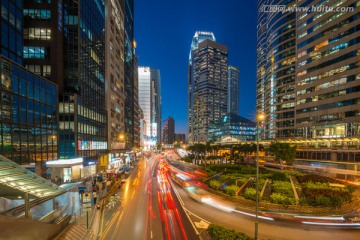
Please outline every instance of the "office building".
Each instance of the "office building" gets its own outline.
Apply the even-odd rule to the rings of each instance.
[[[145,144],[145,148],[156,148],[161,142],[161,90],[160,83],[161,85],[160,72],[158,69],[152,69],[149,67],[138,67],[139,90],[138,94],[139,98],[139,105],[142,110],[144,115],[144,119],[146,123],[146,132],[145,139],[149,139]]]
[[[257,112],[265,113],[265,128],[264,137],[271,139],[286,138],[298,136],[295,129],[295,67],[296,35],[296,13],[293,11],[283,13],[280,11],[272,14],[262,11],[262,6],[271,4],[274,5],[283,5],[281,0],[272,1],[264,0],[258,1],[258,23],[257,62]],[[297,1],[287,1],[289,6]]]
[[[191,58],[189,66],[189,142],[206,142],[208,138],[208,130],[210,125],[227,113],[228,93],[228,47],[212,40],[206,39],[197,44],[197,48],[192,49],[190,56]]]
[[[168,118],[163,121],[162,128],[162,143],[167,144],[173,144],[175,140],[175,123],[174,119],[169,116]]]
[[[49,175],[46,170],[46,161],[58,159],[58,117],[57,86],[40,76],[34,74],[23,67],[23,56],[28,57],[29,53],[23,53],[23,32],[23,1],[1,1],[1,45],[0,68],[1,73],[0,96],[0,154],[19,164],[26,165],[35,163],[33,171],[45,178]],[[41,56],[45,54],[35,47],[30,55],[35,56]]]
[[[343,11],[322,11],[300,12],[290,11],[284,13],[280,11],[272,14],[262,11],[262,6],[270,4],[270,1],[260,0],[258,4],[258,22],[257,95],[257,111],[265,113],[265,138],[272,139],[296,137],[301,138],[327,138],[354,137],[360,135],[360,111],[358,93],[359,85],[356,80],[360,79],[359,60],[359,47],[357,34],[359,30],[358,25],[360,21],[358,17],[359,1],[342,1],[334,3],[328,3],[327,7],[339,7]],[[318,7],[319,3],[312,1],[301,2],[289,1],[287,6]],[[281,1],[272,1],[271,4],[280,4]]]
[[[256,123],[250,120],[240,116],[232,113],[228,113],[220,119],[214,123],[209,126],[209,134],[208,141],[219,142],[236,142],[240,141],[242,142],[251,141],[255,141],[256,131]]]
[[[150,141],[149,140],[147,137],[146,132],[146,128],[147,124],[145,119],[144,118],[144,114],[141,108],[140,107],[139,114],[140,122],[139,120],[140,128],[139,132],[140,134],[140,147],[143,148],[144,148],[146,142]]]
[[[187,143],[186,139],[186,135],[181,133],[175,133],[175,135],[174,139],[176,143],[185,144]]]
[[[138,116],[139,112],[138,99],[138,95],[137,58],[135,52],[136,45],[134,37],[134,0],[121,0],[121,5],[124,10],[124,51],[125,52],[124,59],[125,63],[124,67],[125,77],[125,97],[126,95],[125,104],[125,132],[126,148],[130,149],[138,146],[139,140],[139,118]]]
[[[360,137],[360,35],[360,1],[339,1],[328,5],[343,8],[341,12],[313,12],[309,14],[297,13],[296,66],[296,127],[303,138],[327,138]],[[306,2],[301,5],[312,7],[313,3]]]
[[[99,0],[82,1],[65,0],[61,1],[26,1],[24,5],[24,16],[26,20],[24,24],[24,62],[28,69],[35,72],[39,70],[41,74],[59,85],[59,121],[60,143],[59,152],[60,158],[66,159],[78,157],[83,157],[85,166],[96,164],[103,168],[107,163],[108,142],[107,131],[107,116],[105,96],[105,11],[104,2]]]
[[[105,66],[107,66],[105,69],[106,90],[106,104],[108,124],[108,149],[111,154],[110,161],[113,159],[119,159],[121,152],[125,152],[126,146],[125,141],[125,101],[124,64],[124,14],[119,1],[106,0],[105,3]]]
[[[228,107],[227,112],[230,113],[237,115],[239,111],[239,79],[240,75],[239,68],[233,66],[229,66],[228,69],[228,101],[227,105]]]
[[[207,39],[214,41],[216,41],[216,39],[213,33],[212,32],[208,32],[197,31],[194,35],[192,41],[190,49],[188,65],[188,136],[190,141],[193,142],[193,138],[194,134],[193,135],[194,128],[193,130],[194,98],[194,92],[195,86],[194,86],[193,65],[193,51],[197,49],[198,48],[198,44]]]

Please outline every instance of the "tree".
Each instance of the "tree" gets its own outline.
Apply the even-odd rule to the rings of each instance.
[[[274,158],[275,161],[280,163],[281,165],[282,161],[284,161],[289,165],[291,165],[293,160],[295,159],[296,153],[296,147],[295,145],[293,146],[288,143],[283,143],[276,141],[272,141],[267,149],[267,150]]]

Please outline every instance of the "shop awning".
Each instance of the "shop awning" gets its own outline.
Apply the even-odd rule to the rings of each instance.
[[[0,197],[11,198],[19,198],[23,197],[25,193],[29,193],[30,197],[38,198],[56,196],[61,194],[65,192],[65,190],[52,183],[28,170],[23,168],[19,165],[8,159],[0,155]]]

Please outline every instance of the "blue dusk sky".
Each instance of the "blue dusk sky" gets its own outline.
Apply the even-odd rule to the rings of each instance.
[[[162,110],[162,119],[166,119],[169,115],[175,119],[176,133],[187,133],[187,66],[191,41],[195,31],[206,31],[213,32],[217,42],[227,45],[229,49],[229,64],[240,67],[240,115],[247,118],[253,119],[255,115],[256,87],[256,17],[257,13],[256,0],[186,0],[179,1],[172,0],[135,0],[135,37],[137,42],[138,66],[147,66],[160,69],[161,78]]]

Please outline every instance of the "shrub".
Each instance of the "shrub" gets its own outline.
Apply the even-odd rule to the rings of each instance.
[[[209,183],[209,185],[211,188],[216,189],[222,184],[220,181],[215,180],[211,180]]]
[[[290,182],[282,181],[274,181],[274,183],[272,185],[272,192],[275,193],[279,193],[287,196],[292,197],[294,196],[292,186]]]
[[[310,175],[298,176],[297,175],[297,179],[300,184],[302,183],[309,182],[330,183],[340,183],[339,181],[331,178],[317,175],[313,174],[308,174]]]
[[[295,199],[287,196],[280,193],[272,193],[270,197],[270,201],[277,204],[290,205],[294,205],[296,203]]]
[[[240,188],[235,185],[231,185],[226,187],[225,188],[224,190],[228,195],[235,196],[236,191]]]
[[[256,189],[252,188],[246,188],[244,195],[245,198],[254,200],[255,202],[256,200]]]
[[[212,240],[252,240],[253,238],[243,233],[237,232],[235,230],[226,228],[216,225],[210,224],[210,225],[207,230],[207,231],[210,236]]]
[[[271,180],[276,181],[284,181],[288,180],[288,178],[287,174],[286,174],[282,172],[273,172],[272,176],[271,177],[270,176]]]
[[[329,186],[329,183],[315,182],[307,182],[301,184],[304,195],[305,193],[307,204],[314,206],[325,206],[340,207],[344,202],[348,202],[352,200],[353,193],[351,188],[347,188],[333,187]]]

